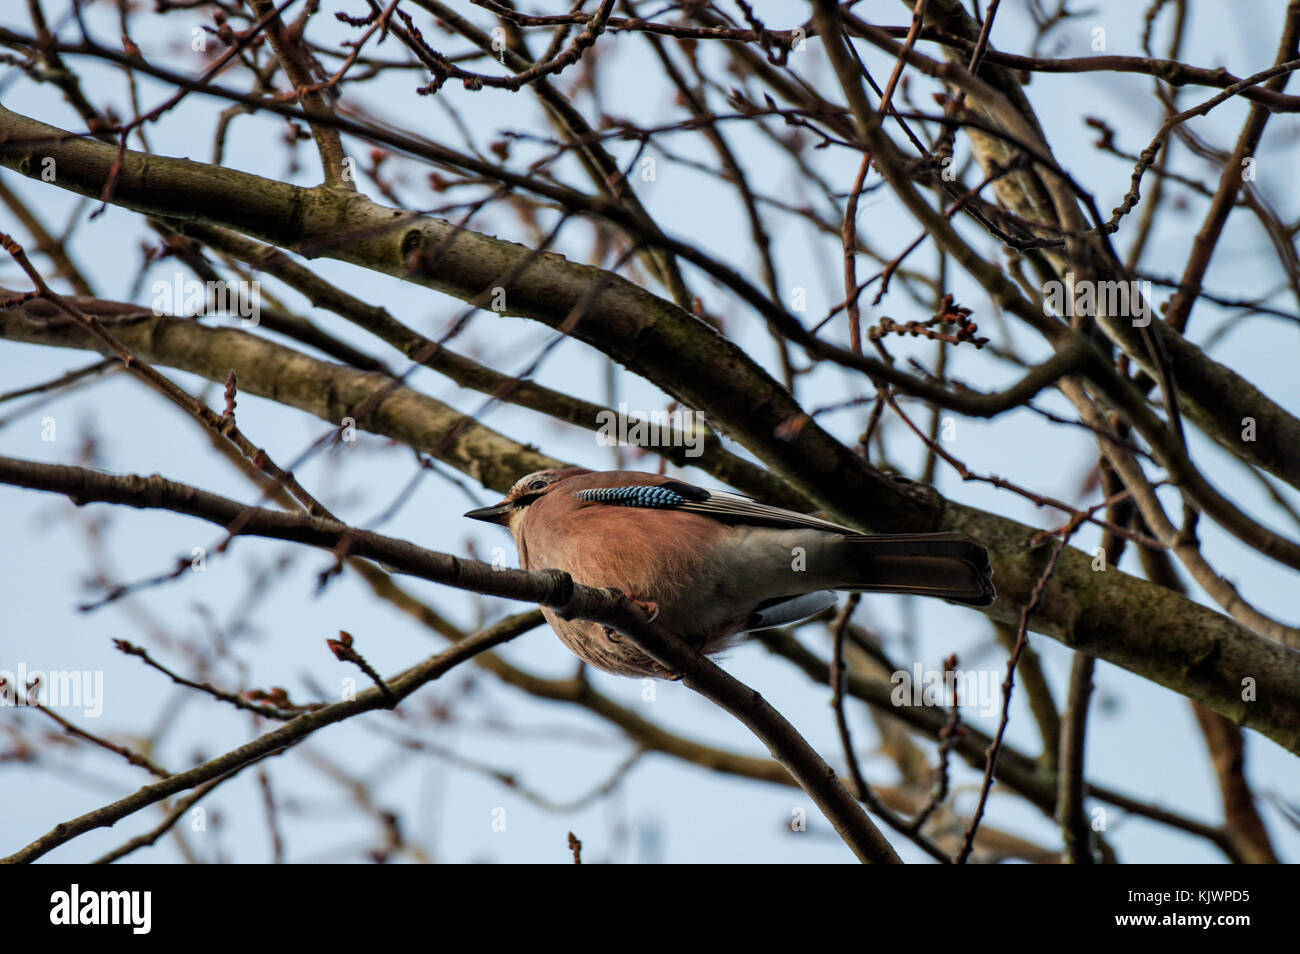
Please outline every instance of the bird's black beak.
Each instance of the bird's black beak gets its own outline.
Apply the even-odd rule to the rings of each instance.
[[[512,503],[508,501],[503,501],[496,505],[478,509],[467,512],[462,516],[500,525],[506,525],[512,508]]]

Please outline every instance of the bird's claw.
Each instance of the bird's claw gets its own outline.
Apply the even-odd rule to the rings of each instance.
[[[654,602],[641,600],[631,593],[626,593],[625,598],[642,609],[649,614],[649,618],[646,620],[647,624],[652,623],[657,619],[660,614],[661,610],[660,606]]]
[[[655,675],[667,681],[680,681],[683,677],[685,673],[674,672],[656,661],[653,666]]]

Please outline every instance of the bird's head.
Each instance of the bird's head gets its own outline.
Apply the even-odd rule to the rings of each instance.
[[[495,505],[470,511],[464,514],[465,517],[510,527],[514,519],[534,502],[554,490],[567,478],[591,472],[581,468],[572,467],[537,471],[517,480],[504,499]]]

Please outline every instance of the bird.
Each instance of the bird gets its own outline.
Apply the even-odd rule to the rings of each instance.
[[[836,590],[924,595],[972,606],[989,606],[996,598],[987,548],[972,537],[958,533],[868,535],[821,518],[773,506],[733,493],[705,489],[667,476],[634,471],[593,471],[576,466],[536,471],[518,480],[500,503],[467,512],[466,517],[507,527],[515,540],[522,570],[564,570],[578,585],[621,590],[673,634],[704,655],[720,653],[748,633],[804,620],[836,604]],[[562,642],[585,662],[602,671],[624,676],[674,678],[678,677],[613,629],[594,622],[563,618],[544,605],[542,613]]]

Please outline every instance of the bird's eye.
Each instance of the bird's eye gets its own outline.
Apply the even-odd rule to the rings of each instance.
[[[528,490],[533,491],[538,491],[543,489],[548,485],[548,481],[544,479],[539,479],[531,482],[528,486]]]

